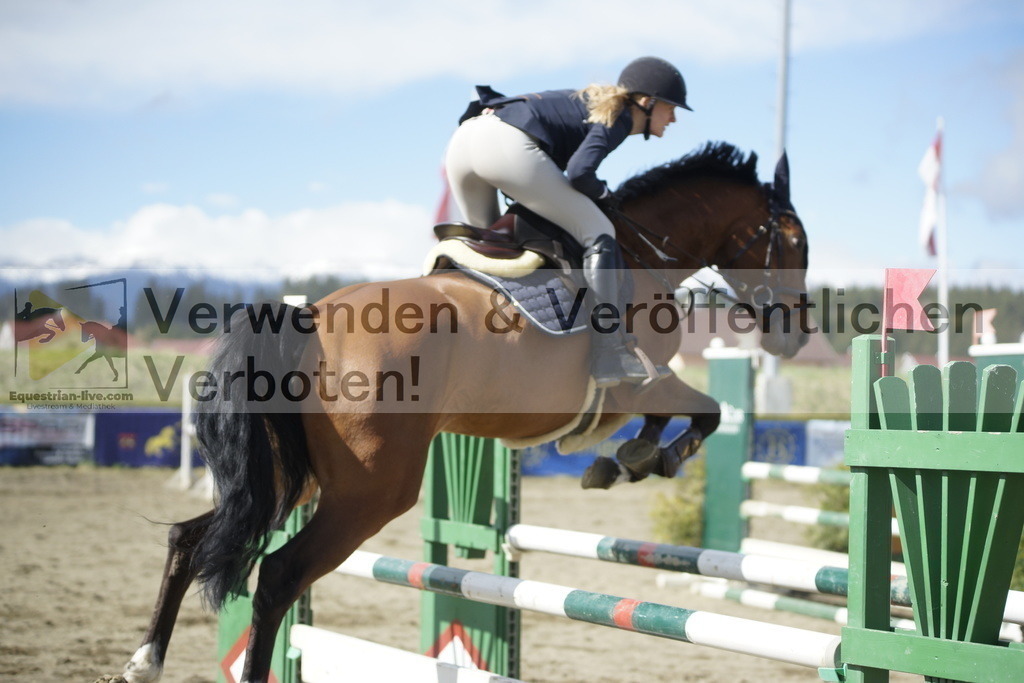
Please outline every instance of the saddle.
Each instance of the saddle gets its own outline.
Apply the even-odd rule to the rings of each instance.
[[[500,219],[486,230],[460,222],[442,223],[434,227],[435,234],[440,241],[457,240],[474,252],[488,259],[536,263],[537,267],[556,268],[566,274],[578,271],[582,265],[583,247],[567,231],[518,203],[513,203]],[[534,254],[541,259],[529,258],[528,254]]]
[[[571,335],[586,331],[589,314],[581,304],[579,290],[585,286],[582,275],[583,247],[563,229],[519,204],[513,204],[502,218],[487,230],[463,223],[453,222],[435,226],[435,233],[440,240],[427,257],[424,269],[425,274],[454,269],[490,286],[508,300],[529,321],[545,332],[557,336]]]

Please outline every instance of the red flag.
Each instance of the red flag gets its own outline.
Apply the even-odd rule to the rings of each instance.
[[[452,195],[452,193],[445,170],[442,166],[441,172],[443,185],[442,195],[437,208],[435,216],[435,224],[438,224],[462,220],[461,214]]]
[[[919,242],[929,256],[936,256],[936,231],[939,218],[939,193],[941,173],[942,141],[943,131],[940,127],[933,142],[927,150],[918,167],[918,174],[927,187],[919,225]]]
[[[885,269],[885,276],[883,314],[883,333],[893,330],[919,330],[932,331],[934,328],[923,309],[919,298],[936,271],[932,269]]]

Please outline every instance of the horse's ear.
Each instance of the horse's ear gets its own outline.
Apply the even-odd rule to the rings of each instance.
[[[779,201],[785,206],[790,204],[790,174],[787,154],[784,150],[776,166],[773,184],[774,193]]]

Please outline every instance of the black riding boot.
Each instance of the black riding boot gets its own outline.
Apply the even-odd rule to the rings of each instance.
[[[630,348],[632,340],[624,329],[625,306],[618,278],[627,270],[619,248],[612,235],[600,235],[585,252],[583,262],[583,272],[588,288],[588,296],[592,311],[595,306],[601,306],[601,315],[591,319],[592,356],[591,371],[598,388],[610,388],[623,382],[639,384],[650,378],[643,364]],[[608,315],[613,310],[618,312],[618,319]],[[606,332],[610,328],[616,329]]]

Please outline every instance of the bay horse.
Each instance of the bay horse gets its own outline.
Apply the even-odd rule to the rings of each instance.
[[[280,309],[297,324],[274,333],[235,317],[218,343],[209,372],[198,385],[197,435],[218,492],[214,510],[170,529],[168,558],[151,625],[122,677],[131,683],[158,680],[180,602],[193,579],[202,582],[205,602],[215,609],[247,578],[265,545],[265,534],[280,525],[294,507],[320,493],[313,518],[292,540],[261,560],[242,680],[267,681],[275,635],[286,610],[315,580],[334,569],[369,537],[416,504],[431,439],[442,431],[523,441],[543,439],[571,422],[585,402],[589,377],[588,334],[559,338],[521,324],[488,287],[459,273],[447,272],[414,279],[353,285],[337,291],[307,309]],[[765,350],[791,358],[808,339],[784,314],[806,300],[807,235],[789,200],[788,166],[781,160],[773,183],[762,184],[756,176],[756,157],[719,142],[627,181],[617,192],[621,210],[614,223],[633,279],[634,335],[653,363],[664,364],[677,352],[682,336],[650,313],[657,304],[670,303],[674,285],[704,266],[716,265],[745,311],[754,314]],[[645,414],[644,428],[621,452],[639,478],[651,472],[669,475],[719,425],[719,407],[716,401],[669,375],[642,391],[623,384],[604,396],[602,425],[633,414]],[[692,428],[663,447],[661,432],[674,415],[693,415]]]
[[[34,309],[28,312],[26,317],[16,317],[14,321],[14,332],[16,342],[27,341],[40,336],[40,343],[47,343],[53,339],[57,332],[65,330],[65,324],[60,308],[53,308],[46,307]]]
[[[81,330],[81,340],[84,344],[91,339],[95,339],[95,349],[93,354],[85,360],[75,373],[80,374],[90,362],[104,357],[113,373],[113,381],[117,382],[119,374],[114,365],[112,358],[126,358],[127,352],[127,334],[125,329],[116,325],[109,328],[95,321],[80,322]]]

